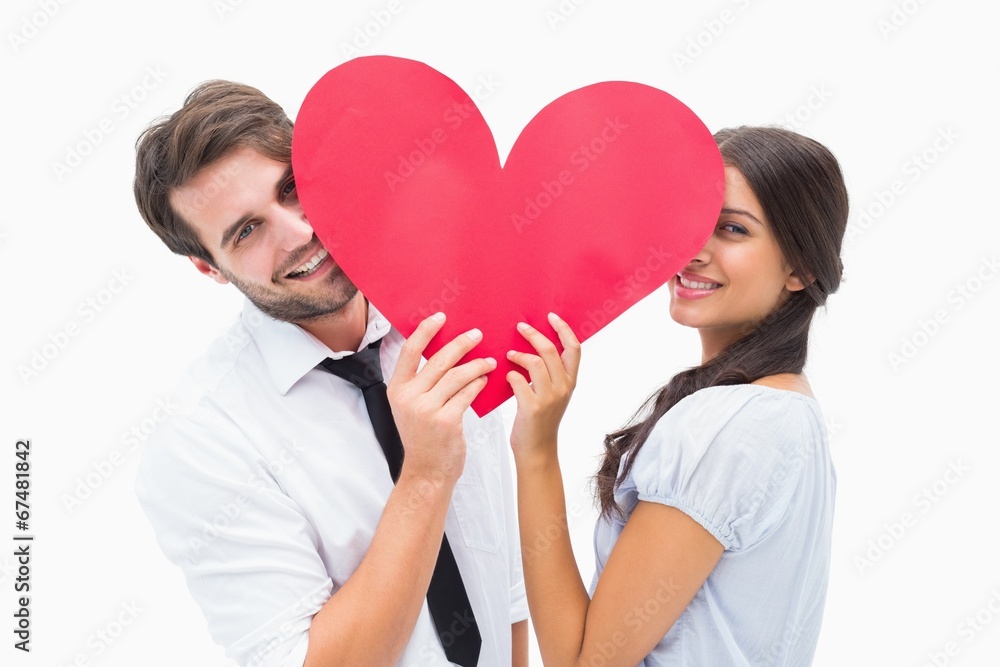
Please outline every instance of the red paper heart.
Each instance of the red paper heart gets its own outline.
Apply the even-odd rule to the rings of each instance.
[[[543,108],[521,132],[502,169],[492,133],[471,99],[455,82],[423,63],[385,55],[354,59],[326,73],[307,95],[295,123],[292,160],[301,203],[321,242],[370,301],[407,337],[425,316],[444,310],[449,319],[424,353],[428,358],[457,334],[478,326],[485,336],[469,357],[494,356],[499,365],[472,406],[481,417],[513,395],[505,376],[515,366],[505,359],[508,349],[532,350],[514,327],[523,320],[557,339],[545,317],[550,310],[561,315],[583,342],[683,268],[711,235],[721,208],[724,181],[721,156],[709,131],[693,112],[665,91],[633,82],[601,82],[567,93]]]

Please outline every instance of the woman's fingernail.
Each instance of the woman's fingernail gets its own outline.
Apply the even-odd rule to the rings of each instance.
[[[510,358],[514,358],[514,357],[516,353],[514,350],[511,350],[507,352],[507,357]]]
[[[482,339],[483,335],[481,331],[478,327],[467,332],[467,336],[473,340],[477,341]]]
[[[431,316],[431,319],[436,322],[443,322],[445,319],[445,314],[442,312],[438,312]]]
[[[495,358],[489,357],[485,359],[490,366],[496,366],[497,362]]]
[[[548,315],[549,321],[553,321],[553,320],[561,322],[562,320],[560,317],[553,312],[548,313]]]
[[[517,329],[520,331],[526,331],[530,329],[530,327],[527,323],[521,322],[517,324]]]

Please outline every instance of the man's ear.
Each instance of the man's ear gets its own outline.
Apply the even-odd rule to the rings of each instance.
[[[209,277],[220,284],[228,284],[229,282],[216,268],[203,259],[192,256],[188,256],[189,259],[194,265],[199,272]]]

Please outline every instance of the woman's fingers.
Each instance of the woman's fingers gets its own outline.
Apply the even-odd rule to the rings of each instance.
[[[570,327],[564,320],[554,313],[549,313],[548,320],[558,334],[563,350],[561,357],[565,368],[575,385],[581,356],[581,345],[577,337]]]
[[[525,369],[530,379],[531,384],[537,388],[550,383],[550,378],[544,361],[538,356],[533,354],[511,350],[506,357],[513,363]],[[524,378],[519,373],[518,376]]]
[[[538,330],[523,322],[518,324],[518,330],[535,349],[537,355],[515,352],[508,356],[510,360],[528,370],[533,384],[539,381],[546,381],[561,389],[575,387],[580,358],[580,344],[575,334],[566,322],[551,312],[548,318],[559,338],[564,350],[561,356],[553,342]]]

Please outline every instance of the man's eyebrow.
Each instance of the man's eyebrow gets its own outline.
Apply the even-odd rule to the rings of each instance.
[[[225,250],[226,247],[237,233],[239,231],[244,227],[249,220],[253,217],[251,213],[246,213],[224,231],[220,245],[220,249]]]
[[[749,218],[758,224],[763,226],[763,223],[757,218],[753,215],[747,211],[741,209],[723,208],[719,214],[730,214],[741,215],[745,216]]]
[[[235,222],[224,230],[219,248],[224,250],[234,237],[247,223],[253,217],[253,213],[246,213]],[[276,194],[280,197],[280,192],[283,186],[292,174],[292,168],[290,164],[275,185]]]

